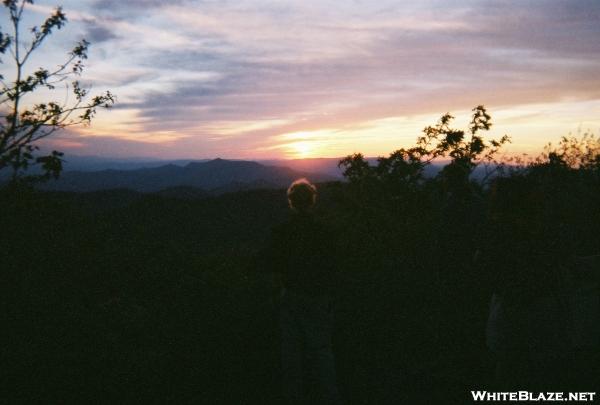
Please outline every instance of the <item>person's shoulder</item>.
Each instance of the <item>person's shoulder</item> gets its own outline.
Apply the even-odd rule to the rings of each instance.
[[[316,234],[323,238],[333,239],[335,234],[334,228],[331,223],[324,219],[319,217],[314,217],[312,224],[313,229]]]
[[[274,235],[279,235],[286,232],[290,227],[290,219],[283,221],[276,224],[272,226],[271,230],[271,234]]]
[[[332,228],[328,222],[313,213],[293,213],[287,221],[278,225],[277,230],[278,233],[310,233],[314,235],[329,235],[333,233]]]

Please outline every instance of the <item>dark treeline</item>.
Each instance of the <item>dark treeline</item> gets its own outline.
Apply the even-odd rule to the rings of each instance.
[[[508,370],[524,369],[522,380],[543,391],[577,390],[593,392],[598,374],[598,342],[583,339],[592,333],[581,317],[590,305],[573,306],[580,286],[590,286],[598,298],[598,268],[593,257],[599,254],[600,196],[600,156],[595,138],[566,139],[556,148],[549,147],[540,158],[520,166],[500,166],[495,159],[505,139],[486,142],[480,134],[492,124],[484,108],[476,108],[468,132],[452,129],[449,114],[426,130],[413,149],[401,149],[371,165],[359,154],[341,161],[348,182],[320,184],[317,215],[337,232],[339,274],[334,345],[341,391],[349,404],[422,403],[467,403],[470,390],[490,389],[504,383],[498,361]],[[277,314],[277,289],[264,277],[248,270],[256,253],[264,244],[272,227],[287,218],[285,191],[251,191],[201,199],[180,199],[161,196],[134,196],[122,191],[81,194],[38,192],[20,188],[5,188],[0,199],[3,357],[1,393],[9,402],[78,403],[158,403],[264,404],[280,402]],[[490,302],[502,302],[515,351],[490,343]],[[444,169],[434,179],[423,176],[425,166],[436,159],[449,159]],[[478,165],[487,165],[496,173],[481,181],[472,181],[471,174]]]

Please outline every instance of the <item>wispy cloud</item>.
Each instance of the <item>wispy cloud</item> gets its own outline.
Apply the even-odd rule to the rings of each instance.
[[[600,99],[600,3],[594,0],[529,2],[488,1],[484,2],[427,0],[418,2],[305,0],[277,1],[184,0],[165,2],[156,0],[106,1],[65,0],[65,9],[73,24],[69,35],[86,36],[94,42],[86,76],[95,88],[111,88],[119,95],[119,106],[110,114],[102,114],[91,128],[79,134],[88,137],[93,134],[164,146],[161,152],[179,156],[241,156],[289,154],[289,143],[305,142],[296,148],[322,155],[344,154],[363,148],[370,153],[384,153],[404,142],[410,143],[425,120],[448,111],[468,112],[472,106],[484,103],[495,111],[522,117],[517,120],[506,120],[505,132],[519,131],[525,121],[529,129],[544,128],[543,122],[556,122],[551,133],[532,136],[520,134],[514,140],[533,149],[558,133],[568,131],[583,122],[600,128],[597,106]],[[36,12],[51,10],[52,0],[36,3]],[[531,109],[542,104],[549,115],[536,114]],[[570,111],[564,118],[557,118],[565,108]],[[300,132],[307,138],[290,139]]]

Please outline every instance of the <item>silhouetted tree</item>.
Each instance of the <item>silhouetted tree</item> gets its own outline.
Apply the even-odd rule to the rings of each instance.
[[[4,0],[3,5],[7,12],[12,30],[9,34],[0,31],[0,53],[9,55],[13,68],[13,77],[6,79],[0,75],[0,151],[0,171],[7,168],[12,170],[12,181],[39,181],[59,176],[62,169],[62,153],[55,151],[46,156],[34,156],[39,147],[35,144],[41,139],[49,136],[58,130],[80,124],[89,124],[98,107],[110,107],[115,101],[114,96],[109,92],[89,98],[88,92],[77,79],[68,83],[70,79],[80,76],[84,68],[83,62],[87,57],[89,42],[82,40],[72,49],[63,63],[53,69],[39,68],[33,71],[27,68],[27,64],[34,52],[40,49],[46,39],[57,29],[61,29],[68,21],[61,7],[56,8],[52,14],[40,25],[30,29],[30,43],[23,38],[22,26],[23,14],[28,4],[33,4],[33,0]],[[72,103],[53,101],[38,102],[27,105],[24,97],[43,89],[54,91],[59,86],[75,97]],[[25,171],[32,165],[41,165],[42,174],[25,176]]]
[[[445,166],[440,175],[452,183],[459,181],[468,181],[470,175],[478,165],[483,164],[496,168],[500,163],[497,158],[500,148],[506,143],[510,142],[510,138],[506,135],[497,140],[485,140],[480,132],[490,130],[492,125],[491,118],[484,106],[480,105],[474,108],[468,132],[452,128],[450,125],[454,117],[448,113],[442,116],[436,125],[426,127],[423,131],[423,135],[417,138],[416,146],[407,149],[403,148],[394,151],[387,157],[380,157],[376,166],[372,167],[362,154],[351,155],[341,160],[339,166],[344,168],[344,175],[351,182],[356,183],[374,179],[385,182],[390,181],[397,184],[414,185],[422,182],[425,168],[435,159],[450,158],[450,163]],[[484,180],[493,173],[489,172]]]
[[[562,137],[557,146],[550,143],[546,146],[542,154],[539,156],[534,164],[547,164],[572,169],[595,170],[600,169],[600,139],[596,138],[593,134],[585,133],[580,139],[574,136]]]

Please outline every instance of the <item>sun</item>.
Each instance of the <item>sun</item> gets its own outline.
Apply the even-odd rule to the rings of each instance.
[[[310,156],[314,151],[314,146],[309,142],[303,141],[299,141],[301,142],[296,142],[289,145],[290,149],[290,153],[293,157],[298,158],[305,158]]]

